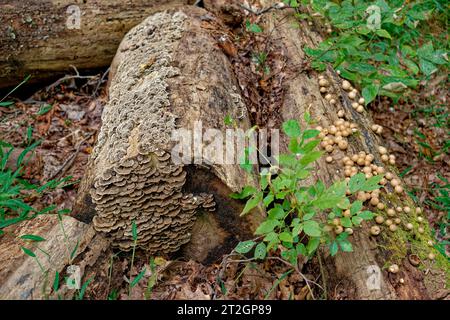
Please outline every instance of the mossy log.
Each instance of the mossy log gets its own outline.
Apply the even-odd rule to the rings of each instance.
[[[139,23],[147,16],[152,13],[179,5],[188,4],[189,0],[136,0],[132,1],[110,0],[77,1],[67,0],[1,0],[0,5],[0,88],[17,85],[28,75],[33,75],[28,83],[37,82],[43,79],[54,78],[70,71],[72,65],[80,70],[106,67],[110,65],[119,44],[126,32]]]

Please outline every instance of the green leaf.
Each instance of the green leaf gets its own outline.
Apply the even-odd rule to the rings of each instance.
[[[349,182],[349,191],[352,193],[354,193],[360,190],[360,189],[363,185],[365,181],[365,176],[363,173],[359,173],[351,177],[351,178]]]
[[[54,279],[53,284],[53,289],[56,293],[59,289],[59,272],[57,271],[56,270]]]
[[[92,278],[91,278],[87,280],[82,286],[78,296],[78,300],[82,300],[84,298],[85,292],[88,286],[92,280]]]
[[[138,235],[137,226],[135,221],[133,219],[132,224],[132,232],[133,240],[136,241],[137,241]]]
[[[298,245],[297,243],[296,250],[297,254],[300,255],[307,256],[308,254],[308,252],[304,244],[303,243],[299,243]]]
[[[21,248],[25,254],[31,257],[34,257],[35,259],[36,256],[32,251],[22,246]]]
[[[364,211],[357,215],[362,219],[367,220],[372,220],[374,216],[374,215],[375,214],[370,211]]]
[[[14,104],[15,103],[11,101],[7,101],[5,102],[0,102],[0,107],[8,107]]]
[[[363,220],[361,217],[357,216],[353,216],[351,219],[354,225],[359,226]]]
[[[313,151],[306,154],[300,159],[299,163],[303,166],[305,166],[315,161],[320,158],[323,154],[323,152],[321,151]]]
[[[245,215],[258,205],[262,200],[263,192],[260,191],[252,196],[247,202],[241,214],[241,216]]]
[[[293,239],[292,234],[291,234],[288,232],[283,232],[279,235],[279,239],[284,242],[293,242]]]
[[[301,130],[299,125],[297,121],[292,119],[283,123],[282,128],[286,135],[292,138],[295,138],[300,136],[301,134]]]
[[[243,254],[247,253],[253,248],[256,243],[254,241],[250,240],[242,242],[241,242],[236,246],[234,250],[238,253]]]
[[[231,115],[226,115],[226,118],[225,116],[224,121],[225,125],[231,125],[235,122],[234,121]]]
[[[341,241],[339,244],[342,250],[342,251],[347,252],[351,252],[353,251],[352,244],[347,240],[343,240],[345,241]]]
[[[309,254],[311,256],[317,249],[320,243],[320,238],[318,237],[314,237],[309,240],[306,248],[308,252],[308,256]]]
[[[303,231],[308,235],[312,237],[319,237],[321,234],[321,230],[319,225],[316,221],[312,220],[308,220],[308,221],[303,222]]]
[[[432,63],[427,60],[423,59],[420,59],[419,62],[420,68],[423,73],[427,76],[429,76],[434,73],[438,70],[436,66]]]
[[[283,209],[280,205],[277,204],[276,206],[268,211],[268,215],[269,219],[273,219],[280,220],[284,218],[285,214],[284,210]]]
[[[341,221],[342,226],[348,228],[352,227],[352,223],[350,219],[351,218],[345,217],[343,217],[340,219]]]
[[[248,20],[246,22],[246,27],[247,31],[255,33],[261,33],[263,31],[261,27],[256,24],[252,23]]]
[[[362,191],[372,191],[380,188],[382,186],[378,184],[382,179],[383,177],[383,175],[378,175],[371,177],[364,182],[360,189]]]
[[[230,198],[235,199],[244,199],[255,193],[257,191],[256,188],[255,188],[251,186],[245,186],[240,193],[232,193],[230,196]]]
[[[261,242],[256,246],[254,254],[254,258],[258,259],[262,259],[261,260],[265,258],[267,251],[266,245],[262,242]]]
[[[380,29],[376,31],[376,34],[381,37],[385,38],[392,39],[392,38],[388,31],[387,31],[383,29]]]
[[[336,241],[335,241],[331,243],[330,246],[330,252],[331,256],[337,255],[336,254],[338,251],[338,245]]]
[[[32,235],[26,234],[28,235],[23,235],[19,237],[24,240],[28,240],[38,242],[45,241],[45,239],[39,236],[33,235]]]
[[[320,134],[320,131],[313,129],[308,129],[310,130],[305,130],[303,134],[303,139],[308,139],[313,138]]]
[[[36,115],[40,116],[44,115],[49,112],[52,108],[52,105],[42,105],[39,110],[36,114]]]
[[[353,202],[350,208],[350,212],[353,216],[354,215],[360,211],[362,209],[363,205],[362,201],[358,200],[354,202]]]
[[[372,84],[363,88],[362,93],[363,98],[364,96],[365,101],[365,105],[366,105],[373,101],[377,95],[379,90],[379,85],[373,84]]]
[[[80,240],[78,239],[76,244],[73,249],[70,255],[70,258],[71,260],[74,259],[74,258],[79,246]]]
[[[263,199],[263,203],[265,207],[267,207],[272,203],[274,199],[274,195],[271,193],[270,193]]]
[[[255,234],[258,235],[266,234],[274,230],[274,228],[280,225],[280,221],[271,219],[267,219],[267,220],[261,223],[257,229],[256,228]]]
[[[136,276],[130,284],[131,289],[132,288],[135,287],[145,274],[146,270],[145,266],[142,271]]]

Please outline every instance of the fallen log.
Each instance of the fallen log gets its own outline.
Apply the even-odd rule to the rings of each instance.
[[[135,1],[103,0],[76,2],[70,0],[56,1],[28,0],[2,0],[0,4],[0,23],[1,27],[0,38],[0,88],[17,85],[28,75],[32,75],[29,83],[59,76],[71,70],[71,64],[79,69],[91,69],[109,66],[122,39],[124,34],[150,14],[180,5],[189,4],[189,0],[161,0],[157,1],[139,0]]]
[[[130,250],[134,244],[133,223],[137,228],[137,246],[153,254],[174,252],[182,248],[183,256],[201,261],[213,261],[233,248],[239,240],[250,237],[262,218],[261,211],[241,219],[242,204],[229,198],[229,194],[240,190],[245,185],[256,183],[251,176],[247,176],[238,165],[217,163],[207,153],[208,141],[198,140],[208,128],[224,132],[226,128],[224,117],[229,114],[236,119],[241,118],[238,125],[244,130],[251,128],[231,65],[226,56],[217,45],[216,40],[210,33],[211,26],[220,23],[205,10],[193,7],[184,7],[182,11],[173,10],[151,16],[127,34],[120,46],[111,68],[110,100],[103,113],[103,123],[96,147],[88,165],[87,172],[81,184],[73,216],[88,223],[92,218],[96,230],[109,236],[114,244],[123,250]],[[172,140],[173,136],[187,140],[187,145],[194,143],[194,154],[186,153],[182,155],[190,160],[186,163],[175,163],[174,155],[179,151],[176,142]],[[191,132],[200,125],[204,127],[198,131],[196,136]]]

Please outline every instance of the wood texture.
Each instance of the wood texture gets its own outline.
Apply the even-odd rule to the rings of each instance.
[[[72,65],[80,70],[108,67],[125,33],[152,13],[188,3],[188,0],[125,0],[93,0],[83,1],[61,0],[0,0],[0,88],[17,85],[28,75],[32,75],[29,83],[37,82],[44,79],[56,77],[70,71]],[[72,9],[79,8],[80,18],[79,29],[72,18],[78,13]]]

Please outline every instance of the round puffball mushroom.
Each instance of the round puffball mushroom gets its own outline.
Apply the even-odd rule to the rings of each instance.
[[[403,208],[403,211],[406,213],[410,213],[411,211],[410,207],[406,206]]]
[[[351,100],[352,98],[352,100],[356,98],[356,92],[352,91],[348,94],[348,95]]]
[[[345,232],[349,234],[350,235],[354,234],[353,233],[353,229],[351,228],[345,228]]]
[[[390,219],[387,219],[385,222],[385,223],[387,226],[391,226],[393,223],[394,222]]]
[[[389,266],[388,270],[389,272],[394,273],[394,274],[399,272],[399,266],[396,264],[391,264],[393,265]]]
[[[365,102],[365,100],[362,96],[358,101],[359,104],[363,105]]]
[[[414,228],[412,223],[407,223],[406,225],[406,229],[409,230],[413,230],[413,228]]]
[[[383,224],[384,220],[384,217],[382,216],[376,216],[375,221],[377,224]]]
[[[379,153],[383,155],[386,154],[387,154],[387,149],[385,147],[381,146],[379,146],[378,149]]]
[[[345,80],[344,80],[342,84],[342,88],[347,91],[351,90],[351,86],[352,87],[349,81]]]
[[[339,141],[338,145],[339,149],[344,150],[346,150],[348,147],[348,142],[344,140],[340,141]]]
[[[340,226],[336,226],[334,229],[335,234],[340,234],[344,231],[343,227],[339,225]]]
[[[435,254],[430,252],[428,255],[428,259],[430,260],[434,260],[435,258]]]
[[[380,202],[377,204],[377,209],[382,210],[386,207],[385,206],[384,203]]]
[[[397,229],[397,225],[393,224],[392,223],[389,227],[389,229],[391,232],[395,232]]]
[[[337,114],[339,118],[340,116],[340,118],[344,117],[345,113],[343,110],[339,110]]]
[[[403,188],[400,186],[396,186],[394,189],[395,192],[399,194],[403,192]]]
[[[359,105],[356,109],[357,112],[360,113],[364,112],[364,107],[361,105]]]
[[[424,232],[424,228],[423,227],[419,227],[417,231],[419,232],[417,233],[423,234]]]
[[[396,214],[394,210],[390,208],[390,209],[387,210],[387,215],[391,217],[394,217]]]
[[[351,104],[352,108],[357,109],[359,105],[357,102],[354,102]]]
[[[327,158],[326,156],[326,161],[327,163],[331,163],[333,160],[334,159],[330,156],[328,156]]]
[[[329,86],[329,82],[325,79],[320,79],[319,81],[319,85],[323,87],[325,87]]]
[[[394,178],[394,179],[391,180],[391,184],[394,188],[395,187],[400,185],[400,181],[399,180]]]
[[[321,93],[325,93],[329,90],[325,87],[320,87],[320,89],[319,89]]]
[[[423,221],[423,217],[419,216],[418,218],[417,216],[417,221],[420,223],[424,222]]]
[[[394,221],[394,223],[398,225],[399,224],[401,223],[401,219],[399,218],[395,218]]]
[[[379,226],[372,226],[370,229],[370,231],[371,235],[376,236],[380,234],[381,230]]]

